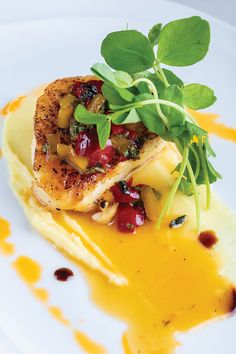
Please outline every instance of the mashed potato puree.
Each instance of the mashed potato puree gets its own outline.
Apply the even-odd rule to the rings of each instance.
[[[178,193],[170,215],[166,217],[161,230],[156,231],[154,222],[147,222],[137,230],[136,235],[126,235],[118,232],[115,226],[100,225],[91,220],[91,215],[72,212],[50,212],[35,199],[31,192],[32,168],[31,148],[33,133],[33,117],[37,98],[43,90],[36,90],[23,99],[19,108],[7,115],[4,136],[4,154],[7,159],[10,171],[11,185],[22,205],[29,220],[36,229],[59,249],[71,257],[86,264],[91,268],[98,270],[108,278],[109,282],[92,271],[88,276],[93,292],[93,297],[101,307],[126,321],[128,326],[124,339],[126,346],[131,353],[156,353],[163,354],[170,353],[176,345],[173,335],[176,331],[185,331],[200,323],[229,312],[232,306],[232,284],[236,282],[236,217],[214,195],[211,210],[205,212],[204,207],[205,200],[204,191],[200,190],[202,207],[201,230],[211,229],[215,231],[219,239],[215,247],[209,250],[199,243],[195,227],[195,207],[193,198]],[[162,196],[160,204],[153,207],[160,210],[175,177],[171,172],[179,161],[178,153],[168,143],[161,156],[134,174],[134,183],[142,183],[157,188]],[[188,219],[185,225],[178,229],[168,229],[169,220],[187,213]]]

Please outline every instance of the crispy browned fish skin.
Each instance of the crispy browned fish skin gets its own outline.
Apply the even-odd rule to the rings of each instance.
[[[60,160],[56,155],[47,161],[46,155],[42,150],[43,145],[47,142],[47,135],[59,132],[60,134],[61,143],[69,143],[68,131],[64,133],[57,126],[57,117],[60,99],[71,91],[71,88],[75,82],[82,81],[99,80],[91,75],[85,77],[76,77],[57,80],[49,85],[45,90],[44,94],[38,99],[34,119],[34,125],[35,145],[33,169],[35,178],[32,189],[35,196],[44,204],[50,208],[56,209],[87,211],[93,210],[96,206],[95,201],[108,189],[117,181],[125,179],[135,170],[156,156],[160,151],[163,146],[163,141],[159,138],[154,138],[146,142],[140,152],[140,159],[135,161],[130,160],[121,162],[107,170],[105,174],[98,173],[81,177],[78,171],[70,165]]]

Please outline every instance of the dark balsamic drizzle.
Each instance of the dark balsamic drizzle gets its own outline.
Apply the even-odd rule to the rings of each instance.
[[[201,232],[198,237],[198,239],[202,245],[206,247],[207,248],[212,248],[213,245],[217,243],[218,239],[214,231],[210,230],[206,230],[206,231]]]
[[[232,291],[232,302],[230,310],[230,312],[235,312],[236,308],[236,288],[233,288]]]
[[[68,268],[67,268],[63,267],[65,268],[60,268],[55,271],[54,274],[55,279],[57,279],[59,281],[67,281],[69,277],[73,276],[74,274],[72,270]]]

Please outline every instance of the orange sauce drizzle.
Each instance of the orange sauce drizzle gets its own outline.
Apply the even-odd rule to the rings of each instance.
[[[122,337],[122,345],[124,353],[125,354],[133,354],[129,346],[129,344],[126,336],[126,332],[125,332]]]
[[[41,266],[35,261],[28,257],[24,256],[20,256],[13,262],[13,266],[16,270],[19,276],[30,286],[32,286],[40,280],[41,274]]]
[[[97,354],[102,354],[106,352],[104,348],[100,345],[91,340],[87,335],[71,327],[70,320],[66,319],[62,311],[59,307],[50,305],[49,302],[49,295],[47,290],[43,288],[36,287],[37,282],[41,279],[41,267],[39,263],[32,259],[28,257],[24,256],[20,256],[13,262],[13,266],[23,281],[28,285],[32,292],[38,300],[45,304],[50,314],[59,322],[65,326],[69,326],[74,334],[74,337],[76,341],[86,353]]]
[[[74,337],[77,342],[84,351],[85,353],[92,354],[105,354],[106,352],[106,350],[101,346],[96,343],[83,333],[79,331],[75,331],[74,333]]]
[[[48,309],[51,314],[56,320],[60,322],[64,325],[66,326],[70,324],[69,320],[65,319],[63,314],[60,308],[55,306],[48,306]]]
[[[203,113],[191,110],[189,110],[196,119],[200,126],[211,134],[213,134],[219,136],[219,137],[229,141],[236,142],[236,129],[232,128],[229,127],[220,122],[218,122],[219,115],[210,113]]]
[[[0,217],[0,251],[5,255],[10,255],[14,253],[14,246],[13,244],[8,242],[7,240],[10,235],[10,225],[8,221]]]
[[[26,96],[21,96],[7,103],[0,111],[0,115],[5,116],[11,112],[13,112],[17,110],[20,106],[21,103]]]
[[[49,295],[47,290],[43,288],[33,288],[33,293],[37,299],[44,303],[47,303],[49,298]]]

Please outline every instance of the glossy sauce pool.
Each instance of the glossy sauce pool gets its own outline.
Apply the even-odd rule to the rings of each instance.
[[[190,231],[184,232],[180,229],[170,230],[168,226],[163,227],[161,231],[157,233],[153,224],[147,223],[139,229],[136,235],[123,235],[118,232],[115,227],[97,226],[92,223],[89,216],[78,217],[74,213],[73,218],[77,219],[80,225],[101,248],[117,268],[129,281],[129,285],[120,287],[109,284],[102,276],[90,271],[84,272],[92,290],[92,297],[95,302],[106,311],[128,322],[128,328],[123,341],[131,353],[157,353],[164,354],[172,352],[176,345],[174,335],[175,331],[185,331],[202,322],[229,312],[232,307],[233,298],[232,285],[219,274],[219,263],[214,255],[214,251],[210,251],[200,244]]]

